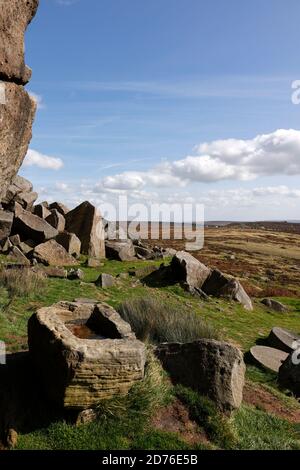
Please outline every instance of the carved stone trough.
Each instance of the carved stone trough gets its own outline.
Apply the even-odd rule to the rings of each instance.
[[[97,303],[61,302],[50,307],[40,309],[30,319],[28,323],[28,339],[30,353],[42,380],[46,391],[50,398],[60,405],[70,409],[85,409],[93,407],[102,400],[111,398],[117,395],[125,395],[136,382],[143,379],[146,356],[145,344],[137,340],[128,323],[124,321],[114,309],[107,304]]]

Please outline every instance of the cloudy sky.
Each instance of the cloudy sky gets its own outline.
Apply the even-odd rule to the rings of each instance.
[[[31,146],[20,173],[32,181],[42,200],[61,200],[72,206],[87,199],[98,205],[115,200],[120,195],[128,195],[131,201],[149,204],[159,202],[204,203],[206,220],[300,219],[300,106],[292,103],[292,81],[300,80],[299,55],[300,32],[299,28],[300,0],[159,0],[40,0],[41,5],[37,16],[28,31],[26,40],[27,62],[33,69],[33,79],[27,87],[39,104]]]

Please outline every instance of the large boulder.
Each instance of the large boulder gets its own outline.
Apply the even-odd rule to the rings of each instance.
[[[227,276],[218,270],[213,270],[206,280],[202,287],[203,292],[208,295],[227,298],[231,300],[234,300],[240,303],[248,310],[253,310],[252,302],[250,298],[239,281],[231,277]]]
[[[174,279],[188,285],[189,286],[198,288],[202,288],[202,286],[211,272],[209,268],[203,264],[190,254],[184,251],[181,251],[176,253],[172,259],[171,265],[172,275]]]
[[[54,209],[58,211],[58,212],[64,216],[69,212],[70,212],[69,208],[67,207],[62,203],[56,202],[54,202],[50,204],[48,208],[52,211]]]
[[[46,242],[39,245],[34,248],[33,253],[33,257],[39,262],[48,266],[71,266],[77,264],[76,260],[69,254],[67,252],[63,247],[54,240],[50,240]]]
[[[298,344],[298,349],[291,353],[285,361],[281,366],[279,370],[278,380],[281,387],[290,390],[296,397],[300,397],[300,341]]]
[[[36,242],[41,243],[47,240],[54,238],[58,235],[58,231],[44,220],[33,214],[24,210],[19,209],[15,215],[12,229],[13,233],[21,235],[22,240],[32,239]]]
[[[0,201],[6,195],[6,191],[12,180],[15,176],[19,169],[27,152],[29,143],[32,135],[32,125],[35,113],[36,107],[35,103],[24,89],[23,87],[10,82],[1,82],[0,86],[4,88],[5,100],[5,104],[0,104],[0,120],[1,124],[0,129]],[[10,3],[8,2],[0,2],[0,8]],[[1,75],[1,62],[0,64],[0,77]],[[14,5],[18,3],[13,1]],[[0,14],[0,23],[1,21],[1,12]],[[1,26],[0,28],[0,37],[1,35]],[[0,50],[1,48],[1,40],[0,42]]]
[[[134,259],[135,257],[135,251],[134,246],[131,240],[127,239],[129,240],[123,241],[106,241],[105,244],[106,256],[108,259],[112,259],[122,261],[130,261]]]
[[[220,410],[226,412],[230,412],[240,407],[242,402],[246,368],[241,351],[233,345],[226,343],[213,340],[204,339],[189,343],[170,343],[162,344],[156,349],[157,355],[174,382],[191,388],[208,397],[214,401]]]
[[[24,58],[24,34],[27,27],[37,11],[39,0],[5,0],[0,2],[0,79],[14,82],[20,84],[26,84],[29,80],[31,76],[31,70],[25,65]]]
[[[87,202],[84,202],[74,209],[66,214],[66,232],[75,233],[81,242],[81,251],[82,253],[94,258],[105,258],[104,230],[101,216],[96,208],[91,203]]]
[[[49,209],[43,204],[38,204],[33,207],[33,214],[38,216],[39,217],[43,219],[46,219],[49,215],[50,217],[51,213]]]
[[[13,222],[13,213],[1,210],[0,211],[0,241],[10,236]]]
[[[81,248],[81,243],[78,237],[73,233],[66,232],[62,232],[57,235],[56,240],[60,245],[62,245],[69,254],[78,258],[80,256]]]
[[[72,409],[85,409],[95,406],[102,400],[125,395],[136,382],[143,379],[146,356],[146,350],[144,344],[137,340],[132,332],[129,324],[125,322],[113,308],[105,304],[96,304],[92,302],[76,303],[62,302],[51,307],[41,309],[30,318],[28,325],[28,338],[30,354],[44,383],[45,390],[49,397],[59,405]]]

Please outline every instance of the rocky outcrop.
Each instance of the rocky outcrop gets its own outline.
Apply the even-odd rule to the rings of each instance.
[[[0,2],[0,93],[1,97],[0,112],[0,202],[6,194],[6,190],[15,176],[26,154],[31,137],[31,130],[36,108],[36,104],[30,97],[22,85],[28,82],[31,76],[31,71],[24,63],[24,34],[27,27],[36,12],[38,5],[38,0],[11,0]]]
[[[13,211],[17,202],[23,209],[31,211],[34,203],[38,197],[38,193],[33,192],[33,188],[32,183],[21,176],[17,175],[13,180],[11,184],[7,189],[5,197],[2,198],[2,206]]]
[[[24,34],[27,27],[36,13],[39,4],[39,0],[9,0],[0,2],[0,80],[12,81],[19,84],[26,84],[31,77],[31,70],[25,65],[24,58]]]
[[[86,201],[71,211],[66,214],[66,232],[75,233],[81,242],[81,251],[82,253],[91,257],[100,259],[105,257],[104,229],[101,216],[97,210],[93,205]]]
[[[225,412],[230,412],[240,407],[242,402],[245,377],[245,366],[242,354],[240,350],[230,344],[213,340],[208,340],[204,339],[189,343],[182,344],[178,343],[163,344],[158,347],[156,352],[165,369],[167,370],[174,382],[179,383],[192,388],[202,394],[207,396],[215,402],[219,409]]]
[[[146,353],[144,344],[137,340],[130,327],[110,306],[104,304],[82,303],[70,303],[62,302],[49,308],[43,308],[31,317],[28,326],[28,338],[30,353],[38,372],[44,383],[45,390],[51,399],[61,406],[73,409],[87,409],[96,405],[102,400],[126,394],[135,383],[143,378],[146,358]],[[94,339],[77,337],[80,321],[85,329],[92,328],[94,332]]]
[[[50,214],[46,219],[47,222],[53,227],[59,231],[57,232],[63,232],[65,228],[65,219],[63,215],[55,209],[52,209]]]
[[[55,209],[56,210],[65,217],[66,215],[70,210],[63,204],[58,202],[54,202],[49,205],[48,209],[51,211]]]
[[[0,240],[2,240],[9,236],[10,234],[13,222],[13,214],[10,212],[0,210]]]
[[[81,243],[79,239],[75,234],[67,232],[62,232],[57,235],[56,240],[60,245],[62,245],[69,254],[76,257],[77,259],[80,255],[81,249]]]
[[[0,120],[1,124],[0,129],[0,201],[6,194],[6,190],[18,171],[28,150],[28,146],[32,136],[32,126],[36,108],[36,105],[22,86],[16,85],[15,83],[1,82],[0,86],[4,88],[5,100],[5,104],[0,104]]]
[[[77,264],[76,260],[69,254],[67,252],[62,246],[52,239],[35,247],[33,251],[33,257],[39,262],[48,266],[71,266]]]

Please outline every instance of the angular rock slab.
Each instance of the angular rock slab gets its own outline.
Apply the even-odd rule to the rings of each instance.
[[[13,214],[10,212],[0,210],[0,241],[8,237],[9,237],[11,230],[13,222]]]
[[[164,368],[168,371],[172,379],[176,382],[192,388],[202,394],[207,396],[215,402],[219,409],[225,412],[230,412],[235,409],[239,408],[242,402],[246,368],[241,351],[237,348],[227,343],[211,340],[202,339],[191,343],[171,343],[161,344],[157,349],[156,353],[162,363]]]
[[[32,125],[34,118],[36,109],[36,105],[22,86],[19,86],[13,83],[4,82],[0,83],[0,87],[4,87],[5,97],[5,103],[0,105],[0,198],[0,202],[6,194],[6,190],[17,173],[27,152],[32,135]]]
[[[276,348],[289,354],[294,350],[294,343],[300,340],[300,336],[295,333],[288,330],[282,328],[274,327],[271,331],[268,338],[268,343],[271,347]]]
[[[39,0],[2,0],[0,3],[0,78],[22,84],[27,83],[31,77],[31,73],[30,69],[26,67],[24,60],[24,34],[27,27],[36,13],[39,4]]]
[[[272,371],[277,373],[280,367],[289,355],[283,351],[277,349],[264,346],[255,346],[250,349],[250,353],[253,359],[260,365]]]
[[[78,237],[74,234],[67,232],[60,232],[56,238],[56,240],[59,244],[63,246],[68,253],[73,256],[78,257],[80,256],[81,248],[81,243]]]
[[[192,287],[202,288],[202,286],[212,271],[206,266],[199,261],[193,256],[191,254],[184,251],[180,251],[175,254],[172,260],[171,264],[172,274],[176,280],[180,281]]]
[[[81,242],[81,253],[97,259],[105,258],[104,228],[101,216],[95,207],[87,201],[86,201],[71,211],[66,214],[66,232],[75,233]]]
[[[137,340],[129,325],[123,321],[116,311],[106,304],[76,303],[61,302],[48,308],[41,309],[30,318],[28,325],[28,339],[30,352],[38,371],[44,382],[45,390],[51,399],[60,405],[72,409],[87,409],[96,405],[102,400],[126,394],[135,383],[143,379],[146,356],[146,352],[144,344]],[[89,323],[99,336],[108,339],[81,339],[73,334],[71,326],[76,322]]]
[[[38,243],[41,243],[47,240],[54,238],[58,235],[58,231],[49,224],[44,220],[33,214],[22,209],[18,209],[18,211],[16,212],[13,224],[13,232],[20,235],[23,240],[29,239],[33,240]]]
[[[127,240],[125,241],[106,241],[105,244],[106,256],[108,259],[112,259],[120,261],[130,261],[134,259],[135,257],[135,251],[134,246],[131,240]]]
[[[33,253],[33,257],[39,262],[48,266],[72,266],[77,264],[77,261],[69,254],[67,252],[63,247],[54,240],[50,240],[46,242],[39,245],[34,248]]]

